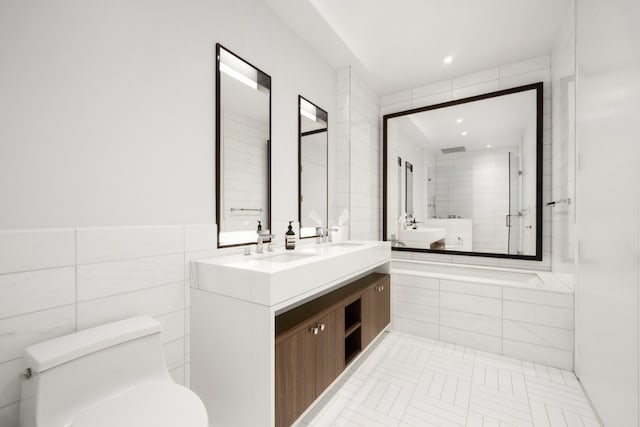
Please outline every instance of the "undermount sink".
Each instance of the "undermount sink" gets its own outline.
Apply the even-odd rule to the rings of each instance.
[[[275,262],[282,263],[295,261],[303,259],[317,255],[315,254],[289,253],[284,253],[280,254],[263,258],[258,259],[258,261]]]

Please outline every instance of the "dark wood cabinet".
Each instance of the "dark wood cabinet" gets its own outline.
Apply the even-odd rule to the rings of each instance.
[[[341,372],[343,368],[340,356],[342,352],[342,347],[344,342],[340,333],[340,320],[343,318],[341,310],[337,310],[320,319],[317,326],[320,330],[316,337],[315,354],[315,390],[316,396],[321,394],[333,381]]]
[[[275,350],[275,371],[276,375],[275,382],[276,411],[278,415],[276,421],[276,426],[290,426],[298,417],[316,398],[315,381],[315,337],[310,331],[302,329],[286,339],[276,343]]]
[[[275,407],[277,427],[290,426],[339,375],[350,362],[390,323],[389,275],[373,273],[347,285],[286,312],[276,316],[275,373]]]
[[[362,328],[362,344],[365,348],[390,322],[390,281],[388,276],[382,278],[366,290],[362,296],[363,313]]]

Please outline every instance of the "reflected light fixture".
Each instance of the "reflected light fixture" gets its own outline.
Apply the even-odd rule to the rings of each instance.
[[[448,57],[445,57],[443,62],[445,63],[443,64],[448,64],[452,63],[453,57],[454,56],[447,56]]]
[[[467,135],[467,131],[463,131],[461,134],[462,136],[466,136]]]
[[[301,115],[302,115],[306,117],[315,122],[317,121],[316,115],[307,111],[306,110],[301,108],[300,111]]]
[[[244,84],[256,90],[258,89],[258,84],[253,80],[224,63],[220,61],[220,71],[226,74]]]
[[[463,118],[459,118],[455,121],[458,123],[462,123],[463,122]]]
[[[486,145],[486,148],[491,148],[492,146],[493,145],[490,144]]]

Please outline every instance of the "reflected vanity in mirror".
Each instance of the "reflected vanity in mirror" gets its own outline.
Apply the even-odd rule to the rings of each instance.
[[[328,225],[328,113],[303,97],[298,96],[299,112],[298,116],[299,140],[298,158],[299,162],[299,210],[300,238],[319,237]]]
[[[216,202],[218,233],[218,248],[251,243],[255,243],[258,220],[262,225],[263,233],[268,234],[270,227],[270,196],[271,80],[269,76],[217,43],[216,48]]]
[[[416,251],[533,260],[542,260],[542,175],[543,83],[537,83],[520,87],[386,115],[383,119],[384,166],[383,226],[385,240],[391,241],[394,250]]]

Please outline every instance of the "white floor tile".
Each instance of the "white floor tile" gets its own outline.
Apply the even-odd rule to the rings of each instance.
[[[562,427],[599,427],[598,422],[574,374],[571,372],[506,357],[469,349],[464,346],[440,342],[402,333],[392,332],[385,335],[363,358],[352,364],[341,378],[305,416],[298,426],[427,426],[507,427],[511,426]]]

